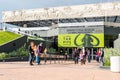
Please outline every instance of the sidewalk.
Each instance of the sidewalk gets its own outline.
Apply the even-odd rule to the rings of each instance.
[[[54,64],[55,63],[50,64],[49,61],[46,65],[42,62],[43,65],[37,65],[35,64],[34,66],[30,66],[29,67],[28,62],[8,62],[0,63],[0,80],[120,80],[120,73],[113,73],[108,69],[103,69],[99,68],[99,64],[97,63],[95,62],[97,61],[93,61],[90,63],[86,63],[86,65],[75,64],[74,65],[72,61],[68,62],[63,62],[59,64],[60,63]]]

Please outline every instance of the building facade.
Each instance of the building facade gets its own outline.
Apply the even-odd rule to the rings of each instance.
[[[59,40],[58,39],[57,36],[60,34],[96,34],[103,33],[104,35],[104,47],[114,47],[114,41],[117,39],[120,32],[120,2],[112,2],[108,3],[90,4],[85,5],[69,6],[60,7],[48,8],[33,9],[27,10],[8,11],[3,12],[2,21],[4,23],[10,24],[14,25],[19,26],[21,31],[26,31],[31,32],[32,30],[32,34],[36,34],[44,38],[49,38],[54,40],[55,42]]]

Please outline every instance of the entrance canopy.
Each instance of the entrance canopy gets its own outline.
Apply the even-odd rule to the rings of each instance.
[[[120,23],[120,2],[111,2],[109,3],[90,4],[85,5],[69,6],[62,7],[46,8],[34,9],[24,10],[8,11],[6,11],[2,12],[2,22],[5,23],[6,23],[19,26],[22,27],[42,27],[49,26],[47,27],[60,23],[68,23],[85,22],[98,22],[100,21],[105,22]]]

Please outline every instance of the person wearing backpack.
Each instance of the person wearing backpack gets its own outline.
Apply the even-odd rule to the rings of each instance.
[[[36,61],[37,65],[39,65],[41,61],[41,57],[40,57],[43,52],[43,50],[42,43],[41,43],[37,46],[36,53]]]

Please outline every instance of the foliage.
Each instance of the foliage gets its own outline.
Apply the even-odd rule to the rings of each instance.
[[[18,57],[19,54],[15,51],[13,51],[9,53],[9,57]]]
[[[8,57],[8,54],[4,53],[0,53],[0,59],[4,59]]]
[[[20,35],[10,32],[6,31],[0,31],[0,45],[7,43],[7,42],[11,41],[20,37]]]
[[[56,51],[57,50],[53,48],[49,48],[48,51],[50,53],[55,53]]]
[[[9,57],[19,57],[28,56],[28,52],[26,48],[24,46],[14,51],[9,53]]]
[[[7,54],[8,53],[0,53],[0,59],[3,59],[13,57],[23,57],[28,56],[28,52],[26,48],[24,46],[20,48]]]
[[[24,46],[22,47],[16,51],[19,55],[20,56],[28,56],[28,52],[26,48]]]
[[[113,56],[120,56],[120,51],[113,48],[105,48],[104,51],[105,55],[104,56],[104,64],[105,62],[104,66],[110,66],[110,57]]]

